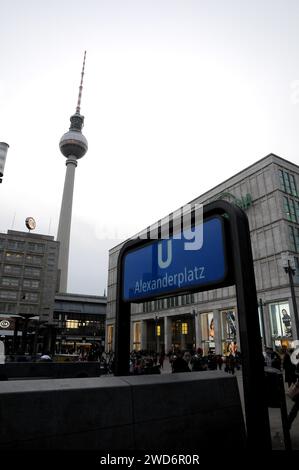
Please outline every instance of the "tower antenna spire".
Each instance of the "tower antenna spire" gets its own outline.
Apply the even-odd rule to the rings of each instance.
[[[84,57],[82,69],[81,74],[81,82],[80,82],[78,98],[76,110],[76,114],[80,114],[81,100],[82,93],[83,87],[83,81],[85,65],[86,55],[86,51],[84,51]]]

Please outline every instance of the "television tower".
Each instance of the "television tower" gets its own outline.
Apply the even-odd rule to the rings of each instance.
[[[78,159],[82,158],[88,150],[88,141],[82,133],[84,118],[80,113],[81,101],[86,55],[85,50],[81,77],[77,105],[75,114],[70,117],[71,124],[68,132],[63,135],[59,144],[60,150],[66,158],[66,173],[62,201],[57,235],[57,239],[60,243],[58,266],[60,273],[60,279],[59,292],[67,292],[68,271],[69,251],[71,224],[73,195],[75,172],[78,163]]]

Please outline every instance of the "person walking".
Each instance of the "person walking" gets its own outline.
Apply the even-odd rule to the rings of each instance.
[[[172,365],[172,371],[173,373],[182,372],[189,372],[191,371],[188,364],[187,359],[187,358],[184,354],[184,359],[181,351],[177,351],[176,357],[173,362]]]
[[[290,355],[287,350],[284,355],[283,362],[283,368],[285,372],[285,381],[288,385],[290,388],[291,384],[295,383],[297,379],[296,376],[296,366],[292,363]]]

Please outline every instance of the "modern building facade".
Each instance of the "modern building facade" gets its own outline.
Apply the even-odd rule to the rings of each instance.
[[[294,340],[299,339],[296,329],[294,306],[291,294],[290,279],[285,269],[289,264],[293,269],[294,292],[297,305],[299,298],[299,166],[271,153],[252,165],[195,199],[192,203],[206,204],[217,199],[225,199],[243,208],[247,213],[250,228],[260,317],[261,333],[264,343],[269,346],[292,346]],[[175,347],[191,349],[201,347],[206,355],[209,350],[221,355],[239,347],[238,317],[235,286],[188,295],[184,295],[132,305],[131,314],[131,349],[142,349],[167,352]],[[110,250],[109,259],[107,315],[106,328],[106,349],[114,350],[115,319],[118,254],[123,244],[121,244]]]
[[[99,296],[67,293],[59,293],[55,295],[54,316],[54,321],[57,328],[56,345],[56,351],[59,353],[66,353],[71,351],[75,352],[84,349],[88,350],[92,347],[104,348],[105,338],[105,325],[107,298],[103,296]]]
[[[0,233],[0,304],[1,336],[12,337],[17,326],[16,321],[23,321],[34,317],[41,324],[51,325],[53,321],[54,297],[58,287],[58,263],[59,243],[51,236],[43,235],[27,232],[8,230],[7,234]]]

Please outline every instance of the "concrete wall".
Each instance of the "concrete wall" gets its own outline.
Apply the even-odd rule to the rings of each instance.
[[[236,378],[220,372],[194,372],[154,376],[104,377],[99,378],[21,381],[2,382],[0,389],[0,449],[32,449],[47,450],[60,449],[93,450],[166,450],[179,451],[188,450],[200,451],[210,447],[216,450],[221,448],[230,449],[233,442],[233,447],[239,449],[243,447],[245,431],[241,406]]]
[[[10,363],[0,364],[0,380],[3,380],[13,378],[29,378],[33,377],[52,378],[56,378],[97,377],[101,375],[100,362],[78,362],[66,363],[44,362],[21,362],[19,363]]]

